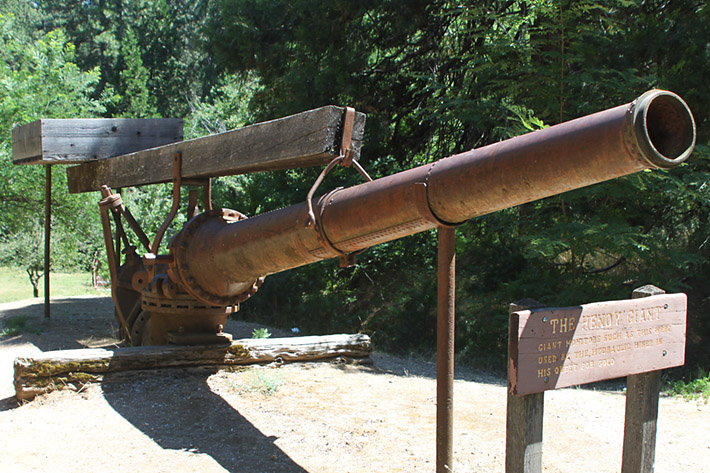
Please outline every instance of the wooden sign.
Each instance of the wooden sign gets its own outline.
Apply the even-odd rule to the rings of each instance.
[[[183,140],[183,119],[98,119],[42,119],[14,128],[12,132],[12,154],[14,164],[65,164],[97,160],[130,153]]]
[[[537,309],[514,312],[510,317],[511,356],[509,370],[510,389],[513,394],[527,394],[658,370],[683,365],[685,352],[687,307],[687,296],[683,294],[664,294],[644,298],[587,304],[575,307]]]

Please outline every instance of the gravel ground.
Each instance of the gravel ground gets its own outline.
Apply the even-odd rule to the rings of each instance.
[[[25,314],[39,332],[0,339],[0,458],[0,472],[86,472],[90,471],[195,472],[429,472],[435,469],[435,365],[421,360],[402,359],[375,353],[372,365],[317,363],[256,367],[235,370],[177,369],[110,377],[79,392],[57,391],[20,406],[13,400],[12,361],[16,356],[44,350],[112,345],[114,325],[111,301],[107,298],[69,298],[54,303],[51,321],[43,321],[41,301],[0,304],[0,319]],[[597,391],[585,389],[564,389],[546,393],[543,457],[544,472],[618,472],[620,468],[625,398],[622,391]],[[473,370],[458,367],[455,385],[455,421],[454,442],[455,472],[499,472],[504,471],[506,380]],[[656,473],[704,472],[710,464],[710,405],[662,397],[659,410]],[[248,337],[257,325],[231,322],[227,329],[239,338]]]

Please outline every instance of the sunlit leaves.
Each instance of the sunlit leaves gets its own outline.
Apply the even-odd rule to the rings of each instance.
[[[37,166],[16,166],[11,163],[11,131],[13,127],[41,118],[91,117],[103,111],[103,104],[91,96],[99,77],[99,70],[81,71],[73,61],[75,50],[62,31],[51,31],[34,39],[32,34],[14,34],[12,17],[0,16],[0,52],[0,143],[0,258],[4,264],[35,264],[42,252],[34,251],[41,240],[40,230],[44,211],[44,168]],[[93,252],[91,243],[96,227],[94,217],[95,195],[66,196],[66,175],[58,170],[53,173],[53,185],[62,191],[55,193],[54,206],[55,246],[62,245],[64,249],[56,254],[57,264],[83,265]],[[33,254],[33,258],[29,258],[27,251]],[[18,244],[25,250],[19,251]]]

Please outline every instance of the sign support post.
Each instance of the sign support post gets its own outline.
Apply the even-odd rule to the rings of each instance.
[[[655,459],[655,452],[659,398],[661,382],[661,370],[627,376],[626,404],[622,461],[622,473],[652,473]],[[665,294],[664,290],[651,285],[646,285],[633,291],[631,299],[636,299],[656,295]]]
[[[526,302],[511,304],[510,313],[507,426],[506,435],[506,473],[539,473],[541,469],[544,391],[622,377],[627,377],[626,409],[621,473],[653,473],[661,375],[661,370],[683,365],[685,360],[687,313],[687,294],[668,294],[654,286],[644,286],[633,291],[631,300],[608,301],[561,308],[537,308]]]
[[[506,440],[506,473],[542,473],[542,452],[544,401],[544,392],[535,393],[526,395],[515,395],[511,392],[510,379],[510,370],[513,368],[509,365],[507,401]],[[539,302],[529,299],[524,301],[510,304],[509,313],[512,314],[518,311],[543,307]],[[511,350],[514,349],[513,337],[517,337],[517,324],[510,324],[511,332],[509,339],[509,350],[508,359],[511,360]]]

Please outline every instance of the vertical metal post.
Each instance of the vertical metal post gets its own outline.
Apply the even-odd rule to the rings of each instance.
[[[455,305],[455,229],[448,227],[438,227],[438,300],[437,329],[437,417],[436,440],[436,473],[449,473],[454,471],[453,464],[453,393],[454,371],[454,327]]]
[[[52,180],[51,165],[47,164],[45,167],[45,239],[44,254],[44,310],[45,318],[50,318],[50,253],[51,231],[51,206]]]

